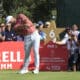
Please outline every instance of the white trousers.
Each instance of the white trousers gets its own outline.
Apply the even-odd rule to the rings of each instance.
[[[34,61],[35,65],[35,68],[39,68],[40,60],[39,54],[40,40],[40,34],[39,36],[38,31],[36,31],[30,35],[24,36],[24,43],[25,53],[25,57],[24,62],[23,69],[28,69],[28,67],[30,62],[29,58],[30,60],[30,52],[32,47],[33,47],[34,53],[34,57],[35,63]]]

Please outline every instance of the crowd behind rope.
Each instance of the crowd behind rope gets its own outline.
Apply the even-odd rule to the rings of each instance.
[[[5,19],[5,23],[0,23],[0,42],[5,41],[23,41],[24,39],[23,35],[21,34],[18,35],[19,30],[16,34],[16,32],[13,27],[15,26],[11,24],[10,21],[10,19],[14,16],[7,16]],[[34,23],[35,26],[40,35],[40,39],[42,40],[46,40],[46,34],[42,29],[45,27],[46,28],[50,27],[50,22],[48,22],[48,21],[44,23],[41,21],[36,22],[38,23]]]
[[[54,41],[54,40],[52,41],[56,44],[62,45],[65,44],[66,45],[69,52],[68,57],[68,70],[71,71],[75,71],[80,70],[80,33],[77,25],[75,23],[72,27],[68,27],[65,29],[65,33],[64,38],[60,41]],[[8,16],[5,20],[6,22],[5,23],[1,23],[0,26],[0,42],[7,41],[23,41],[24,39],[23,35],[20,35],[16,34],[15,29],[14,31],[13,25],[11,25],[10,21],[9,23],[10,19],[11,17],[12,19],[12,16]],[[37,30],[40,35],[40,40],[46,41],[46,36],[47,36],[45,32],[44,33],[43,28],[49,28],[50,26],[50,22],[46,22],[44,23],[41,21],[36,22],[38,23],[34,23],[35,26]]]
[[[69,55],[68,53],[68,70],[71,71],[71,70],[74,71],[80,70],[80,33],[78,29],[78,27],[75,23],[74,25],[71,26],[73,27],[67,27],[65,31],[66,31],[66,32],[63,39],[61,41],[57,41],[54,43],[61,45],[66,44],[68,51]]]

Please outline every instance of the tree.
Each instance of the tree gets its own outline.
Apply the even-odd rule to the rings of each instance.
[[[52,15],[52,10],[56,9],[55,8],[55,4],[56,0],[3,0],[3,2],[4,10],[5,10],[7,15],[10,14],[14,14],[15,15],[20,12],[23,12],[24,13],[32,19],[36,21],[40,19],[41,19],[45,20],[50,18]]]

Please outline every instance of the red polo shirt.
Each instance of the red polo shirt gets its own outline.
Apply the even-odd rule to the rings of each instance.
[[[32,33],[36,30],[34,25],[30,19],[26,16],[23,14],[19,14],[17,17],[16,25],[14,26],[15,30],[17,27],[20,27],[18,26],[24,24],[28,26],[29,27],[21,32],[25,34],[27,34],[25,35],[30,34]]]

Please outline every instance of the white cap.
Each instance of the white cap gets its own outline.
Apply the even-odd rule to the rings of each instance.
[[[13,17],[14,16],[7,16],[6,19],[6,23],[9,23]]]
[[[50,25],[50,22],[48,21],[44,23],[46,24],[44,25]]]

